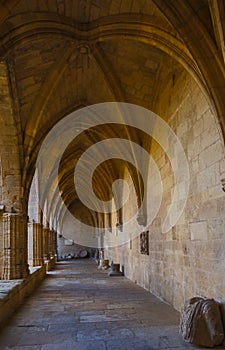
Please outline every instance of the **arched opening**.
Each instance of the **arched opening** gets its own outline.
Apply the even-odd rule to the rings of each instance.
[[[0,140],[0,278],[5,280],[28,278],[28,259],[31,266],[47,267],[57,251],[56,237],[58,241],[58,258],[75,257],[81,249],[104,249],[105,257],[123,266],[125,276],[180,310],[185,300],[196,294],[222,298],[225,284],[224,269],[224,216],[225,200],[220,181],[225,178],[224,134],[225,116],[224,93],[225,89],[224,46],[224,1],[184,0],[171,1],[161,0],[141,1],[137,0],[111,1],[78,0],[42,1],[11,0],[0,5]],[[27,215],[29,219],[27,250]]]

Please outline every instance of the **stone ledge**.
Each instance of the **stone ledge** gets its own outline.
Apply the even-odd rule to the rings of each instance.
[[[23,302],[25,297],[32,293],[37,286],[39,286],[40,282],[45,279],[46,275],[46,265],[30,269],[30,274],[27,278],[23,279],[6,281],[0,281],[0,329],[5,325],[8,319],[16,310]]]

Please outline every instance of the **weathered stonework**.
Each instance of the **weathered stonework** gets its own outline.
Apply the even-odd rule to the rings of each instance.
[[[6,279],[24,278],[27,274],[27,215],[29,215],[29,261],[31,265],[42,265],[42,259],[52,263],[56,248],[56,231],[61,252],[66,255],[68,246],[64,247],[59,236],[71,239],[71,235],[78,237],[84,233],[78,224],[75,228],[66,218],[65,211],[60,203],[61,197],[69,209],[88,224],[95,227],[94,237],[100,247],[104,246],[107,229],[111,234],[112,240],[123,234],[126,221],[135,213],[142,231],[149,231],[149,255],[141,254],[138,237],[132,237],[133,226],[129,226],[128,242],[119,247],[106,250],[109,258],[124,267],[125,275],[179,309],[185,300],[197,293],[215,297],[222,297],[224,293],[224,227],[225,197],[220,183],[225,176],[224,138],[225,132],[225,97],[224,40],[225,36],[224,1],[208,1],[178,0],[174,1],[150,0],[146,1],[132,0],[88,1],[78,0],[43,1],[9,0],[0,3],[0,205],[5,207],[6,213],[0,213],[0,276]],[[167,233],[162,233],[162,226],[173,197],[175,179],[169,157],[158,143],[138,130],[112,125],[82,133],[65,151],[59,171],[54,178],[47,178],[51,194],[39,193],[39,187],[33,182],[38,154],[45,138],[57,123],[69,113],[85,106],[109,101],[121,101],[142,106],[155,112],[167,122],[179,139],[187,156],[191,180],[186,206],[177,223]],[[143,191],[139,173],[125,162],[111,161],[98,167],[93,182],[93,190],[101,200],[109,200],[113,197],[112,184],[118,178],[126,180],[129,186],[133,185],[134,189],[124,207],[116,211],[113,203],[111,215],[84,209],[74,189],[74,168],[83,152],[94,144],[104,139],[119,138],[134,141],[151,154],[159,170],[163,189],[162,201],[157,215],[149,227],[145,227],[147,204],[155,199],[148,198],[139,212]],[[180,184],[176,209],[170,216],[171,221],[185,195],[184,188]],[[174,157],[175,170],[182,172],[179,160]],[[50,160],[46,158],[41,173]],[[175,145],[170,145],[172,154]],[[41,199],[44,208],[39,208]]]
[[[42,225],[38,223],[30,222],[32,223],[28,223],[28,244],[29,242],[28,252],[29,256],[28,257],[28,261],[30,266],[42,266],[44,262],[43,259],[43,240]]]
[[[207,102],[201,94],[194,82],[184,74],[179,80],[173,94],[167,87],[162,88],[162,100],[157,113],[162,116],[167,115],[169,123],[181,141],[188,158],[190,173],[190,188],[186,207],[181,217],[175,226],[167,233],[161,234],[161,224],[165,215],[167,206],[171,201],[171,193],[173,186],[173,175],[167,159],[160,149],[156,145],[153,153],[161,173],[164,191],[162,204],[157,217],[148,229],[150,235],[149,250],[149,256],[140,255],[138,238],[132,241],[132,250],[129,242],[121,248],[110,249],[106,253],[106,257],[118,262],[124,266],[126,276],[165,300],[180,310],[185,300],[195,295],[206,295],[210,297],[223,298],[223,292],[225,285],[223,270],[225,265],[224,249],[225,247],[223,210],[225,199],[221,184],[222,173],[221,166],[224,158],[223,141],[221,137],[220,128]],[[186,96],[181,105],[177,104],[181,99],[179,95]]]
[[[3,213],[3,258],[2,279],[16,279],[25,278],[29,273],[28,269],[27,258],[27,217],[23,215]]]
[[[50,260],[51,255],[50,252],[49,247],[51,247],[50,236],[50,232],[51,232],[49,228],[44,227],[42,230],[43,234],[43,247],[44,261]]]

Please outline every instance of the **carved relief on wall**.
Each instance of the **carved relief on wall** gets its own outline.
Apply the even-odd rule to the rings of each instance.
[[[149,231],[145,231],[140,234],[140,253],[145,255],[149,255]]]

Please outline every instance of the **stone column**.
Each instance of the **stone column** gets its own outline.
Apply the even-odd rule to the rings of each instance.
[[[110,213],[108,213],[108,228],[107,228],[109,232],[112,232],[112,214]]]
[[[27,216],[19,214],[9,213],[3,213],[3,258],[2,279],[10,280],[11,279],[18,279],[25,278],[29,274],[29,270],[27,260],[28,255],[27,238]]]
[[[4,239],[3,234],[3,210],[0,209],[0,278],[1,278],[3,271],[3,240],[4,242],[3,237]]]
[[[48,260],[50,259],[49,244],[49,232],[50,232],[49,228],[44,227],[43,230],[43,250],[44,260]]]
[[[57,256],[58,258],[58,253],[57,238],[57,231],[54,231],[54,256]]]
[[[29,264],[32,266],[42,266],[43,264],[43,243],[42,226],[40,223],[33,223],[33,222],[28,224],[29,244]]]
[[[54,230],[50,230],[49,233],[49,250],[50,258],[53,258],[54,256]]]

